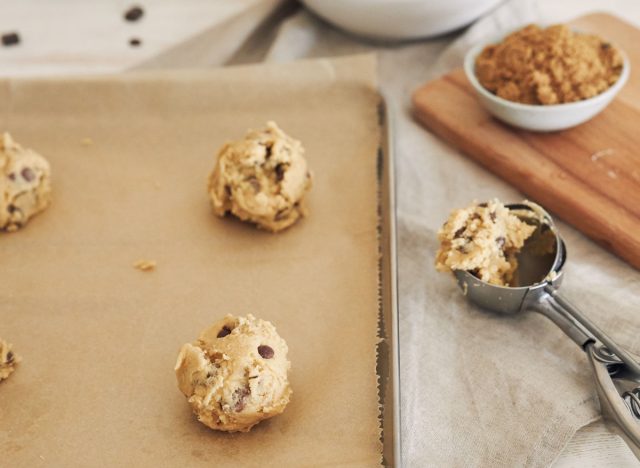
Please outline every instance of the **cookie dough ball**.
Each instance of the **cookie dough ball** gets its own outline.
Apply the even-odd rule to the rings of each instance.
[[[300,142],[287,135],[273,122],[268,122],[266,128],[260,131],[249,131],[244,140],[226,143],[219,152],[216,164],[210,176],[208,188],[215,214],[222,217],[230,212],[241,220],[254,223],[259,227],[274,232],[285,229],[307,214],[304,204],[304,196],[311,187],[312,178],[303,155],[304,150]]]
[[[487,203],[474,204],[465,208],[454,210],[438,233],[441,244],[436,257],[436,268],[440,271],[467,270],[485,282],[498,285],[510,285],[517,267],[516,255],[522,248],[526,239],[530,237],[537,228],[533,225],[527,224],[496,199]]]
[[[0,382],[3,380],[8,378],[15,370],[15,368],[20,359],[14,353],[10,344],[6,343],[4,340],[0,339]]]
[[[250,314],[245,317],[236,317],[229,315],[202,332],[198,340],[181,348],[175,368],[179,388],[187,398],[200,422],[213,429],[232,432],[238,431],[247,432],[260,421],[274,416],[283,412],[292,393],[287,376],[291,364],[287,359],[288,347],[270,322],[257,319]]]
[[[24,225],[31,217],[45,209],[50,204],[50,167],[48,162],[41,156],[32,150],[24,148],[15,142],[7,132],[0,137],[0,197],[0,230],[15,231]]]

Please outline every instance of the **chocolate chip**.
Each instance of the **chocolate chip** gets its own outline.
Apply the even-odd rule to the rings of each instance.
[[[604,50],[608,50],[607,49],[611,48],[611,44],[606,42],[601,44],[601,48]]]
[[[462,227],[456,231],[455,232],[453,237],[456,238],[460,238],[464,232],[466,228],[464,227]]]
[[[137,6],[133,6],[128,10],[124,13],[124,18],[126,21],[133,22],[137,21],[144,15],[144,11],[141,7]]]
[[[32,169],[28,167],[24,167],[21,171],[21,176],[28,182],[32,181],[35,177],[35,173]]]
[[[476,206],[481,207],[486,207],[489,205],[485,202],[479,204]]]
[[[11,172],[8,176],[8,177],[11,181],[15,181],[16,179],[16,174],[13,172]]]
[[[11,204],[10,203],[7,207],[7,211],[11,214],[17,211],[18,211],[18,209],[15,205]]]
[[[234,390],[233,398],[235,401],[234,409],[236,412],[240,412],[244,409],[247,396],[249,396],[251,392],[249,387],[241,387]]]
[[[489,216],[492,222],[495,222],[497,218],[497,217],[495,212],[491,212],[490,211]]]
[[[270,346],[266,345],[262,345],[258,346],[258,352],[262,358],[267,359],[272,359],[274,355],[274,351]]]
[[[231,198],[232,194],[231,187],[229,185],[225,185],[224,188],[225,195],[229,198]]]
[[[12,46],[20,43],[20,37],[18,33],[16,32],[10,32],[12,33],[7,33],[2,35],[1,38],[3,47],[4,46]]]
[[[476,220],[481,219],[481,218],[480,214],[477,213],[473,213],[470,217],[471,220]]]
[[[260,182],[258,180],[255,176],[252,176],[247,179],[248,182],[253,188],[256,193],[260,192],[261,186]]]
[[[9,351],[7,354],[6,358],[6,362],[9,363],[13,362],[14,359],[14,355],[12,351]]]
[[[231,333],[231,329],[228,326],[224,325],[217,335],[217,338],[221,338],[225,337]]]
[[[501,236],[500,236],[495,239],[496,245],[497,243],[498,248],[503,249],[506,242],[506,241],[505,237]]]
[[[141,45],[142,43],[142,41],[138,38],[131,38],[129,41],[130,46],[135,47],[137,47]]]
[[[285,165],[281,163],[280,163],[275,166],[276,180],[278,182],[283,180],[285,171]]]
[[[272,155],[272,149],[273,145],[271,144],[267,144],[265,150],[265,159],[268,160]]]

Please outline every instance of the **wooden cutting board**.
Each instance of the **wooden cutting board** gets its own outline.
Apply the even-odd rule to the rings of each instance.
[[[634,266],[640,269],[640,74],[633,69],[640,66],[640,30],[617,18],[606,14],[590,14],[569,23],[578,29],[595,33],[612,41],[626,52],[632,65],[631,75],[627,84],[612,104],[594,119],[578,127],[560,132],[542,134],[517,129],[497,121],[482,108],[462,69],[458,69],[419,88],[413,97],[415,115],[427,128],[460,149],[466,154],[518,188],[529,198],[543,206]]]

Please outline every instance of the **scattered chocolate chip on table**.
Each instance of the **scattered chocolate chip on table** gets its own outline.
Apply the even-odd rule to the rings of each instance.
[[[135,22],[142,18],[144,14],[144,10],[140,7],[138,6],[133,6],[126,11],[124,15],[124,19],[127,21],[131,22]]]
[[[20,37],[18,33],[16,32],[12,32],[10,33],[6,33],[1,35],[2,45],[5,46],[11,46],[16,45],[20,43]]]

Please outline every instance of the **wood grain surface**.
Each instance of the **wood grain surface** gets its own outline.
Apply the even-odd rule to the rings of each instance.
[[[415,115],[425,126],[516,187],[527,196],[574,226],[595,241],[640,269],[640,126],[640,77],[633,69],[633,64],[640,64],[640,30],[611,15],[593,14],[581,17],[570,23],[578,29],[595,33],[610,40],[626,52],[632,65],[632,71],[628,83],[611,105],[591,121],[569,130],[549,133],[535,133],[510,127],[491,117],[481,106],[462,69],[456,70],[419,88],[413,98]]]

